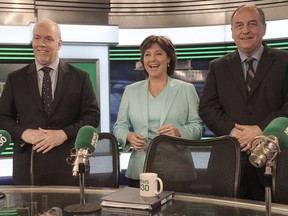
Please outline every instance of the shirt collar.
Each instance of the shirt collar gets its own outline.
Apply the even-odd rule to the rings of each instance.
[[[264,50],[264,47],[261,43],[261,45],[257,52],[253,54],[255,55],[251,56],[252,57],[258,61],[259,63],[262,54]],[[240,57],[242,63],[249,57],[247,56],[242,52],[238,49],[238,50]]]
[[[56,59],[56,60],[51,63],[48,67],[52,68],[55,72],[57,68],[59,63],[59,58]],[[43,67],[39,62],[35,61],[37,71],[40,71]]]

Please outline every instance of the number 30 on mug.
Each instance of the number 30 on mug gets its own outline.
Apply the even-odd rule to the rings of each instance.
[[[163,183],[161,179],[157,176],[157,173],[141,173],[140,176],[140,196],[147,197],[153,197],[159,194],[163,191]],[[159,190],[158,187],[158,181],[159,183]]]

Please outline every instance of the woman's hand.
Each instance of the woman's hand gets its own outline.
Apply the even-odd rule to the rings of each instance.
[[[128,133],[127,137],[127,141],[132,145],[134,149],[138,151],[142,151],[145,147],[146,143],[146,139],[142,134],[135,132],[131,132],[129,133]]]
[[[175,127],[171,124],[166,124],[168,125],[165,125],[161,127],[160,126],[157,130],[157,133],[160,135],[164,134],[166,135],[179,137],[181,136],[177,128]]]

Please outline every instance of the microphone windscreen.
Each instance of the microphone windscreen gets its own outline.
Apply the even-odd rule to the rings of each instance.
[[[11,138],[10,134],[6,131],[4,130],[0,130],[0,153],[4,151],[6,148],[11,142]]]
[[[84,125],[86,126],[81,127],[78,132],[76,137],[75,144],[75,148],[79,149],[83,148],[87,148],[91,151],[89,152],[94,152],[98,139],[98,134],[97,129],[92,126],[88,125]]]
[[[278,117],[271,121],[268,126],[264,129],[263,134],[263,135],[267,136],[271,135],[276,137],[278,139],[279,145],[279,146],[281,150],[288,147],[288,118],[284,117]]]

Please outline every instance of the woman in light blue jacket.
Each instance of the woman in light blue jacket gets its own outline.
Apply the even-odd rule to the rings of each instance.
[[[161,134],[181,137],[189,139],[200,139],[204,130],[203,124],[198,114],[198,109],[199,99],[193,84],[184,82],[170,77],[174,72],[177,59],[174,46],[169,38],[163,36],[150,35],[140,44],[141,60],[147,79],[127,86],[123,94],[118,113],[117,120],[114,126],[114,133],[118,141],[122,146],[124,151],[129,150],[132,145],[133,148],[126,173],[128,180],[128,185],[132,187],[139,187],[139,174],[143,172],[144,163],[146,155],[146,151],[152,139]]]

